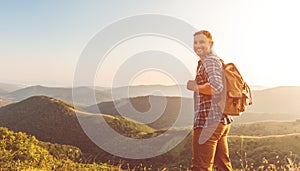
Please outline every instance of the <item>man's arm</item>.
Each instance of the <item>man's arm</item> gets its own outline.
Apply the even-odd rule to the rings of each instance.
[[[208,76],[208,82],[202,85],[197,85],[197,84],[195,80],[189,80],[187,85],[187,89],[204,94],[209,95],[217,94],[221,92],[222,92],[223,88],[222,73],[223,75],[222,68],[222,64],[218,59],[214,58],[205,58],[207,59],[203,60],[203,65]]]
[[[222,64],[218,58],[213,57],[209,57],[203,60],[203,65],[208,76],[208,82],[211,88],[217,92],[217,93],[221,93],[224,87],[223,84],[223,77],[222,79],[223,71]]]
[[[197,85],[196,81],[194,80],[189,80],[187,84],[187,89],[193,91],[198,92],[202,94],[211,95],[217,94],[220,93],[216,91],[208,84],[210,83],[206,83],[202,85]]]

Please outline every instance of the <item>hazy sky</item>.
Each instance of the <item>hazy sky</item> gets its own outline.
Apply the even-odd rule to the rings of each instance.
[[[298,74],[300,70],[299,64],[298,43],[300,39],[300,27],[298,23],[300,13],[298,1],[253,0],[189,0],[185,1],[179,0],[150,0],[146,1],[134,0],[87,1],[69,0],[61,1],[57,0],[41,1],[35,0],[20,1],[13,0],[9,1],[0,1],[0,82],[30,85],[71,86],[73,81],[74,73],[80,55],[87,44],[97,33],[110,24],[127,17],[144,14],[160,14],[177,18],[186,22],[200,30],[206,29],[212,32],[215,43],[214,50],[227,62],[234,62],[238,67],[250,85],[276,86],[287,85],[300,85],[300,80]],[[170,79],[163,75],[159,76],[152,73],[145,73],[132,79],[135,84],[152,84],[167,83]],[[100,86],[110,85],[105,81],[95,82]],[[195,66],[190,64],[190,70],[194,72]],[[191,32],[191,44],[193,43]],[[197,62],[196,58],[191,60]],[[109,65],[114,65],[112,61]]]

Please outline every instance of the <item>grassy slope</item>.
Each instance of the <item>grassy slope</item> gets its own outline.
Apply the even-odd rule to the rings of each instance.
[[[300,133],[300,122],[298,121],[287,121],[283,122],[279,121],[265,121],[263,122],[243,123],[233,123],[232,127],[230,131],[230,135],[238,135],[255,136],[259,136],[278,135],[287,134]]]
[[[258,113],[253,113],[246,111],[246,112],[241,115],[242,116],[236,117],[235,118],[235,123],[249,123],[267,121],[290,121],[299,120],[300,118],[300,113],[280,113],[276,112],[266,113],[262,112]]]
[[[24,133],[11,131],[6,128],[0,127],[0,166],[1,170],[66,170],[95,170],[108,169],[112,167],[105,164],[88,164],[82,163],[82,155],[81,150],[73,146],[65,145],[54,144],[38,141],[34,136],[30,136]]]
[[[240,164],[239,160],[240,158],[236,153],[243,154],[247,153],[247,159],[249,163],[254,163],[256,167],[262,164],[262,158],[264,157],[268,159],[270,163],[274,163],[276,159],[276,156],[279,156],[280,161],[283,165],[286,161],[283,159],[291,152],[295,153],[297,163],[299,162],[300,150],[299,142],[300,138],[300,135],[288,135],[279,137],[275,136],[273,137],[259,137],[261,138],[253,137],[229,137],[229,144],[230,154],[232,161],[233,165],[238,168]]]

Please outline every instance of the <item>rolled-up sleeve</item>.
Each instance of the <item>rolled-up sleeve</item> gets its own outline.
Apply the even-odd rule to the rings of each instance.
[[[218,58],[216,57],[208,57],[203,60],[203,65],[208,76],[208,81],[210,85],[215,91],[219,93],[222,92],[224,86],[223,85],[222,74],[223,76],[222,64]]]

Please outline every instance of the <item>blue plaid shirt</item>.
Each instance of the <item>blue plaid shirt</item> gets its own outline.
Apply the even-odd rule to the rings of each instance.
[[[194,129],[199,128],[205,128],[210,124],[216,122],[220,122],[224,124],[230,124],[234,119],[230,116],[224,115],[217,103],[221,100],[221,93],[223,89],[223,73],[222,64],[219,58],[213,54],[209,54],[209,55],[203,58],[203,60],[199,60],[197,70],[196,77],[195,79],[198,85],[201,85],[205,83],[209,83],[214,90],[219,94],[209,95],[202,94],[198,92],[194,92],[194,110],[195,114],[194,119]]]

